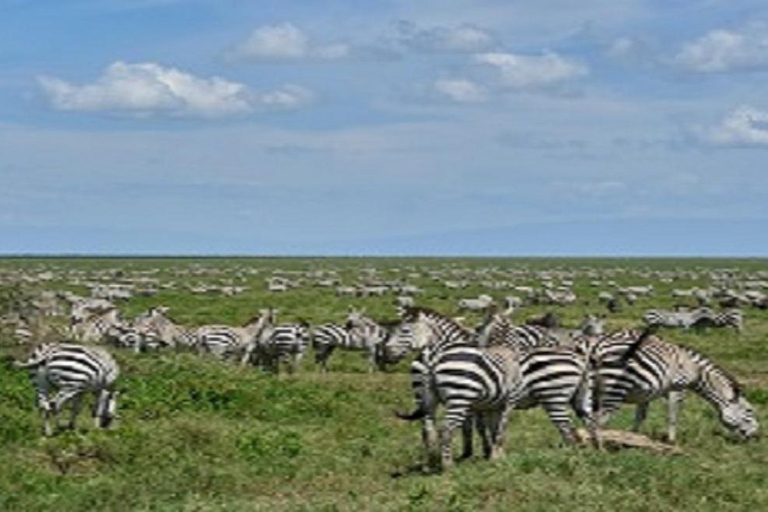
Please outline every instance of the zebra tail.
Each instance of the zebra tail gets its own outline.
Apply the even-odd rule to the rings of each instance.
[[[622,356],[619,364],[622,366],[626,364],[637,352],[648,339],[658,331],[658,325],[653,324],[646,327],[638,338],[628,349]]]
[[[414,421],[422,419],[427,415],[426,409],[420,406],[414,411],[410,413],[402,413],[398,411],[393,411],[397,418],[406,421]]]

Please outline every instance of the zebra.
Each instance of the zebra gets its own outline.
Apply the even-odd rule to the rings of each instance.
[[[594,348],[592,357],[598,362],[592,366],[594,386],[595,419],[600,425],[605,424],[613,413],[624,403],[632,403],[637,405],[633,430],[638,431],[646,417],[649,403],[658,397],[666,396],[668,400],[668,414],[667,437],[670,442],[676,442],[676,427],[678,410],[687,390],[692,390],[718,409],[722,425],[743,438],[753,437],[760,428],[752,406],[746,399],[742,387],[732,375],[699,352],[691,348],[666,342],[655,336],[638,336],[638,332],[629,330],[617,333],[600,340]]]
[[[167,316],[169,308],[161,306],[151,308],[145,313],[136,318],[133,323],[133,327],[140,333],[161,344],[172,347],[179,347],[190,348],[195,346],[196,342],[196,335],[194,331],[177,324]]]
[[[738,332],[742,332],[743,328],[743,314],[741,310],[737,309],[730,309],[719,313],[700,314],[693,323],[691,327],[695,328],[710,327],[718,328],[727,327],[732,327]]]
[[[115,307],[104,310],[96,311],[87,315],[81,320],[73,321],[70,328],[73,337],[79,341],[87,343],[99,343],[108,339],[113,336],[119,335],[120,329],[124,324],[120,316],[120,311]]]
[[[692,311],[670,311],[654,309],[649,310],[643,315],[642,319],[648,326],[661,326],[671,328],[682,328],[687,329],[692,326],[704,316],[708,316],[710,312],[704,308]]]
[[[241,327],[235,327],[220,325],[205,326],[198,328],[195,334],[198,353],[202,354],[208,352],[213,354],[222,359],[242,352],[241,364],[245,364],[250,358],[257,346],[260,335],[274,319],[274,312],[270,310],[260,310],[259,315],[252,317]]]
[[[312,344],[315,355],[315,363],[318,364],[323,372],[327,371],[327,364],[328,360],[336,348],[351,345],[349,331],[346,327],[335,324],[324,324],[314,328],[312,332]]]
[[[444,470],[452,467],[451,442],[453,430],[461,425],[464,436],[464,457],[471,456],[473,419],[477,424],[486,458],[495,458],[501,456],[505,424],[511,410],[542,406],[567,444],[576,443],[576,435],[567,410],[571,407],[581,416],[585,416],[582,411],[589,410],[589,395],[583,382],[588,374],[588,359],[575,350],[566,348],[542,348],[523,353],[509,346],[479,347],[469,334],[458,324],[434,311],[422,308],[409,308],[404,311],[402,322],[412,330],[417,345],[423,347],[418,357],[411,365],[411,382],[417,406],[415,412],[397,415],[407,421],[422,420],[422,437],[430,462],[434,461],[433,446],[438,442],[435,425],[438,402],[446,405],[446,414],[440,434],[440,462]],[[588,426],[594,440],[596,436],[591,422]]]
[[[540,326],[528,325],[515,326],[505,315],[491,310],[486,316],[483,322],[476,330],[476,340],[479,347],[493,346],[507,346],[518,351],[523,351],[534,347],[555,346],[559,344],[558,339],[550,334],[550,330]]]
[[[110,354],[105,350],[99,347],[70,344],[42,344],[36,348],[30,357],[24,362],[15,361],[14,367],[30,370],[36,391],[37,403],[42,415],[44,432],[47,437],[54,433],[50,423],[50,416],[53,412],[56,428],[59,426],[59,415],[66,403],[71,401],[71,412],[68,428],[73,429],[82,405],[82,398],[86,392],[92,392],[96,397],[93,414],[97,428],[108,428],[115,417],[118,392],[113,387],[119,375],[119,367]],[[53,398],[49,396],[52,387],[59,390]]]
[[[262,368],[267,368],[278,374],[280,360],[291,359],[289,370],[292,374],[297,371],[304,353],[310,341],[309,326],[305,321],[295,324],[268,325],[257,338],[255,349],[257,356],[257,361]],[[243,361],[247,361],[244,356]]]

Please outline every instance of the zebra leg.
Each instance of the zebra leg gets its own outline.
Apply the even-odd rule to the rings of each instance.
[[[565,445],[572,446],[576,443],[577,437],[576,433],[570,418],[566,404],[558,402],[550,402],[542,404],[542,405],[553,424],[554,424],[560,433]]]
[[[241,358],[240,365],[241,367],[244,366],[250,362],[256,345],[252,343],[248,343],[245,348],[243,357]]]
[[[633,432],[639,432],[642,424],[645,420],[647,416],[648,407],[650,406],[648,401],[637,404],[635,414],[635,418],[632,429]]]
[[[492,450],[491,438],[488,425],[487,412],[478,412],[475,418],[476,427],[482,442],[483,454],[484,458],[488,459],[491,458]]]
[[[297,352],[293,357],[290,373],[297,373],[300,367],[301,362],[303,357],[303,353],[301,352]]]
[[[335,347],[326,345],[315,348],[315,363],[320,365],[322,372],[327,372],[327,366],[328,360],[332,354]]]
[[[50,423],[51,405],[48,394],[47,387],[41,386],[37,386],[36,395],[37,404],[40,411],[44,434],[50,437],[53,433]]]
[[[475,418],[469,414],[462,425],[462,430],[463,450],[460,458],[463,459],[471,458],[473,454],[473,429],[475,425]]]
[[[368,372],[371,373],[375,372],[377,365],[376,349],[376,345],[371,345],[368,349],[368,359],[369,365]]]
[[[429,411],[422,421],[422,439],[427,455],[427,468],[436,466],[435,448],[438,444],[436,425],[436,421],[434,411]]]
[[[63,409],[64,405],[72,399],[81,394],[83,392],[79,389],[75,389],[72,388],[60,390],[54,399],[53,409],[55,425],[58,430],[60,422],[59,420],[60,413]]]
[[[499,459],[504,456],[504,443],[506,427],[508,422],[509,416],[512,412],[512,408],[506,408],[499,410],[490,411],[487,416],[489,420],[488,424],[491,437],[491,450],[489,458],[493,460]]]
[[[670,443],[676,443],[676,433],[677,419],[680,405],[684,397],[684,391],[670,391],[668,395],[668,433],[667,438]]]
[[[440,451],[441,467],[443,471],[450,470],[454,464],[452,453],[452,442],[453,432],[456,428],[465,424],[471,416],[466,405],[462,404],[446,410],[446,417],[440,432]]]
[[[80,412],[82,405],[83,394],[81,393],[73,397],[71,405],[70,416],[69,422],[67,428],[74,431],[76,424],[76,419]]]

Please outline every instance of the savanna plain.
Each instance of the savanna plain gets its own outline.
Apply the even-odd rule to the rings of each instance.
[[[477,455],[443,474],[421,471],[424,454],[418,424],[402,422],[392,413],[413,408],[407,361],[372,373],[362,353],[338,351],[331,357],[327,373],[318,370],[310,349],[297,372],[274,374],[188,351],[166,349],[141,353],[109,347],[121,368],[119,418],[111,430],[96,430],[84,412],[76,430],[43,437],[32,385],[26,371],[11,368],[10,359],[26,357],[37,342],[64,335],[68,312],[44,319],[55,327],[22,344],[6,329],[0,337],[0,511],[181,510],[517,510],[521,511],[640,510],[768,510],[768,439],[739,442],[722,427],[712,406],[692,394],[686,399],[678,424],[678,443],[684,453],[672,457],[638,449],[606,451],[562,447],[560,437],[541,409],[513,412],[508,426],[505,458],[490,462]],[[32,296],[45,290],[90,295],[89,283],[132,282],[155,286],[155,291],[115,301],[124,317],[131,319],[153,306],[166,305],[173,320],[189,327],[208,324],[241,325],[263,307],[278,308],[280,321],[304,320],[313,326],[329,322],[342,323],[351,304],[377,319],[397,320],[394,292],[365,298],[337,294],[336,287],[367,282],[412,284],[422,290],[414,302],[462,319],[466,326],[477,326],[483,313],[458,311],[458,299],[487,294],[500,302],[519,285],[541,290],[543,282],[568,283],[578,299],[570,305],[527,304],[514,311],[516,321],[554,310],[565,326],[575,328],[587,313],[607,314],[607,331],[642,325],[642,314],[650,308],[671,308],[681,300],[671,296],[672,289],[711,288],[719,278],[735,289],[768,280],[768,260],[689,259],[194,258],[7,258],[0,260],[3,315],[10,312],[23,294]],[[745,329],[661,330],[664,339],[696,348],[738,377],[764,428],[768,418],[768,310],[743,305]],[[611,313],[598,299],[599,292],[649,283],[654,291]],[[652,405],[643,431],[653,439],[664,438],[667,408],[661,399]],[[629,405],[609,423],[612,428],[629,428],[634,413]],[[285,292],[269,292],[267,281],[276,277],[292,282]],[[242,287],[233,295],[219,293],[222,286]],[[317,284],[330,278],[331,287]]]

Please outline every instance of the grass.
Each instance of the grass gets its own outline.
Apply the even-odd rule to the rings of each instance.
[[[223,510],[544,510],[768,510],[768,442],[764,439],[745,444],[734,442],[722,429],[712,408],[693,395],[685,402],[679,423],[679,443],[686,453],[673,458],[634,450],[606,453],[559,447],[559,437],[541,410],[513,413],[507,436],[507,458],[493,463],[477,458],[461,463],[449,474],[427,475],[416,469],[423,459],[418,425],[398,422],[391,411],[412,407],[406,363],[386,373],[368,374],[362,354],[334,354],[329,374],[319,374],[308,356],[299,375],[274,377],[187,353],[135,354],[116,351],[123,375],[121,386],[127,390],[120,404],[121,418],[113,431],[95,431],[84,413],[78,430],[43,439],[31,386],[25,373],[0,367],[0,510]],[[620,283],[644,283],[632,270],[717,267],[766,268],[765,262],[633,260],[625,261],[571,261],[331,260],[202,260],[204,266],[222,269],[221,274],[190,279],[214,283],[244,267],[260,270],[244,279],[250,290],[239,297],[193,296],[182,290],[164,291],[157,297],[133,299],[122,306],[130,316],[158,303],[168,304],[178,319],[189,324],[241,322],[261,306],[283,307],[283,318],[305,318],[314,323],[341,320],[349,302],[324,289],[304,287],[276,297],[265,293],[263,279],[274,269],[341,267],[342,279],[349,280],[363,267],[431,269],[454,265],[625,269],[615,277]],[[768,314],[748,309],[746,332],[663,333],[667,339],[696,347],[742,378],[764,424],[768,415]],[[0,262],[0,268],[70,267],[92,270],[115,268],[161,268],[164,276],[199,260],[10,260]],[[688,286],[688,282],[654,283],[658,294],[610,318],[610,326],[634,325],[645,308],[671,305],[668,289]],[[475,295],[482,287],[448,293],[427,278],[411,279],[427,291],[421,302],[452,314],[457,297]],[[596,310],[596,290],[582,277],[575,284],[580,303],[561,312],[566,322],[573,326],[586,310]],[[664,403],[653,403],[645,431],[658,439],[665,431]],[[394,316],[389,298],[360,299],[374,316]],[[2,338],[0,355],[18,355],[24,351]],[[611,426],[629,426],[632,410],[623,411]],[[530,308],[530,315],[544,308]]]

